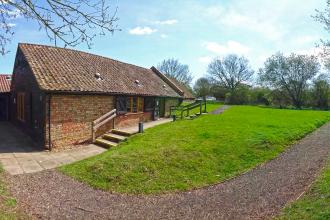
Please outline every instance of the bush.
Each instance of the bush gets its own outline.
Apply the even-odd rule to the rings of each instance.
[[[246,86],[241,86],[241,87],[236,90],[237,91],[230,92],[226,94],[225,103],[230,104],[240,105],[245,104],[249,104],[249,88]]]

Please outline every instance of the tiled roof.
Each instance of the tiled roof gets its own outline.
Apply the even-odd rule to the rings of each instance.
[[[29,44],[19,44],[19,48],[22,52],[30,66],[40,88],[45,91],[52,91],[94,93],[101,93],[137,95],[172,97],[181,97],[177,92],[152,70],[129,64],[108,58],[75,50],[48,46]],[[99,80],[97,75],[100,76]]]
[[[183,93],[183,98],[186,99],[195,99],[194,95],[191,92],[186,85],[183,84],[176,80],[175,78],[169,77],[169,78]]]
[[[0,74],[0,93],[6,93],[10,92],[11,79],[11,75]]]

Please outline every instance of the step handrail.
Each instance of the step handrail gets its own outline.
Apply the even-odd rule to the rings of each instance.
[[[92,140],[94,144],[96,137],[96,133],[98,129],[99,128],[110,121],[111,120],[113,120],[113,127],[114,129],[115,117],[117,116],[116,111],[116,109],[114,109],[109,112],[103,115],[97,119],[92,122]]]
[[[195,106],[199,105],[200,101],[196,101],[194,102],[184,106],[170,106],[170,115],[172,115],[172,112],[175,111],[183,111],[188,110],[186,109],[192,106],[197,105]]]
[[[183,107],[183,109],[181,111],[181,119],[183,119],[183,114],[186,110],[187,112],[187,116],[189,115],[189,111],[195,108],[199,107],[200,109],[200,114],[202,114],[202,101],[197,101],[189,105]]]

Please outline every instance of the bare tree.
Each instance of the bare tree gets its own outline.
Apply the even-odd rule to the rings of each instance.
[[[250,80],[254,73],[254,71],[250,68],[248,60],[244,57],[240,57],[236,55],[232,54],[227,56],[223,59],[217,58],[210,63],[208,67],[208,72],[211,78],[215,81],[222,85],[233,93],[234,93],[241,84]]]
[[[179,61],[172,58],[172,59],[163,60],[159,65],[158,63],[157,69],[163,73],[167,76],[175,78],[176,80],[185,85],[189,86],[193,78],[192,75],[189,70],[189,66],[184,64],[181,64]]]
[[[197,80],[194,86],[194,90],[196,94],[198,97],[202,97],[204,101],[206,100],[206,96],[210,95],[211,85],[211,84],[207,78],[203,77]]]
[[[64,43],[64,46],[75,46],[84,42],[91,48],[93,38],[99,35],[104,35],[109,32],[112,33],[116,30],[119,30],[115,24],[118,19],[116,16],[117,9],[115,8],[113,12],[107,0],[47,0],[43,1],[21,0],[0,0],[0,23],[1,27],[0,32],[0,53],[4,54],[7,52],[6,47],[14,34],[14,24],[12,23],[14,19],[21,16],[28,20],[32,20],[38,23],[40,29],[44,29],[48,37],[55,42],[60,41]]]
[[[327,5],[325,10],[324,11],[316,10],[317,15],[313,16],[315,20],[323,24],[324,24],[324,29],[329,32],[330,32],[330,0],[327,0]],[[323,40],[322,41],[322,42],[326,48],[330,46],[330,41],[327,39]]]
[[[300,55],[292,54],[286,58],[282,53],[278,53],[268,59],[265,63],[264,69],[260,69],[259,73],[260,81],[268,85],[272,88],[281,90],[286,92],[295,107],[301,108],[303,103],[303,96],[307,86],[308,82],[313,79],[318,72],[320,68],[320,64],[315,56]]]

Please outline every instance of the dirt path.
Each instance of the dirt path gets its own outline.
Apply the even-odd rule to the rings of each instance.
[[[226,105],[225,105],[221,106],[221,107],[217,109],[212,111],[212,112],[209,113],[211,114],[216,114],[214,115],[219,114],[221,114],[225,111],[231,107],[232,106]]]
[[[249,219],[263,219],[272,216],[280,211],[286,203],[298,197],[310,185],[325,163],[330,154],[330,122],[293,146],[277,158],[241,176],[220,184],[188,192],[158,196],[132,196],[113,194],[91,188],[55,171],[45,171],[34,174],[27,174],[11,177],[9,181],[13,193],[18,199],[20,205],[30,214],[45,219],[117,219],[121,218],[130,219]]]

